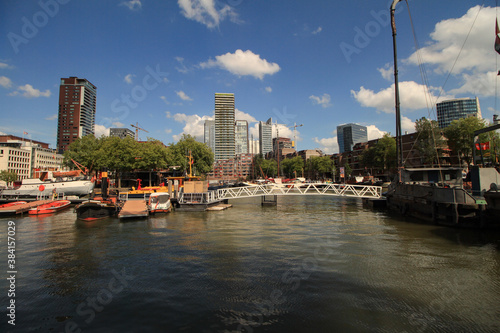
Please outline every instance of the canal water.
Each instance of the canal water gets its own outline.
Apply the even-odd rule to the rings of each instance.
[[[0,332],[500,332],[500,233],[468,231],[423,224],[363,208],[361,200],[318,196],[300,197],[279,197],[277,207],[260,207],[260,199],[232,200],[233,208],[217,212],[178,212],[125,222],[113,218],[90,223],[78,222],[72,209],[46,218],[27,216],[0,219],[3,278],[0,283],[2,314]],[[7,296],[10,285],[6,278],[8,221],[14,221],[16,230],[15,326],[8,324],[6,308],[12,298]]]

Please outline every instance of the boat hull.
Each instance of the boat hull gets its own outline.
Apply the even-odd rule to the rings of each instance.
[[[75,211],[77,215],[77,219],[86,221],[90,221],[107,218],[115,216],[119,212],[119,207],[114,203],[106,203],[95,201],[89,201],[81,204],[75,207]]]
[[[91,193],[94,187],[94,183],[88,180],[63,181],[59,182],[41,181],[24,183],[17,189],[6,189],[1,191],[0,195],[5,196],[25,197],[50,196],[53,194],[53,189],[58,194],[83,196]],[[42,185],[44,190],[40,191],[40,190]]]
[[[67,200],[60,200],[56,201],[41,205],[37,207],[30,209],[28,212],[29,215],[42,215],[53,214],[62,210],[66,209],[70,207],[71,201]]]

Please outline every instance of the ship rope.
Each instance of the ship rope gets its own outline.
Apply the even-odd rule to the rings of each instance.
[[[471,33],[479,14],[484,6],[484,0],[477,13],[454,62],[449,71],[442,86],[440,88],[437,96],[435,102],[431,101],[432,95],[429,89],[429,82],[426,69],[421,55],[420,48],[414,25],[408,0],[405,0],[409,16],[416,51],[416,55],[419,68],[423,84],[424,94],[426,97],[426,101],[429,119],[437,119],[437,111],[435,108],[437,102],[444,91],[444,89],[457,63]],[[441,170],[441,163],[436,142],[435,134],[431,123],[431,129],[432,139],[434,143],[434,148],[436,151],[437,163],[440,170]],[[410,151],[414,150],[415,145],[418,140],[418,133],[417,138],[414,140]],[[411,154],[407,154],[403,164],[404,165]]]

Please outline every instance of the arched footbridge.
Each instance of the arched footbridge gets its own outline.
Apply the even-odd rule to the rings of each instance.
[[[240,187],[233,187],[218,189],[216,194],[217,200],[255,197],[271,195],[324,195],[346,197],[371,198],[380,198],[382,194],[382,187],[378,186],[343,184],[319,183],[307,183],[305,184],[278,184],[252,185]]]

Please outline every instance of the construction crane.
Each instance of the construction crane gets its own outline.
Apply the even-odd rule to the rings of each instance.
[[[288,126],[288,128],[293,128],[293,132],[294,138],[293,145],[296,151],[297,151],[296,144],[296,128],[299,127],[303,126],[303,124],[297,125],[295,122],[293,126]]]
[[[131,126],[135,128],[135,140],[138,141],[139,139],[138,135],[138,131],[141,130],[147,133],[149,133],[148,131],[140,127],[139,126],[138,122],[136,122],[136,125],[131,124],[130,126]]]

